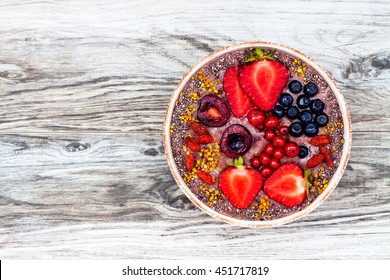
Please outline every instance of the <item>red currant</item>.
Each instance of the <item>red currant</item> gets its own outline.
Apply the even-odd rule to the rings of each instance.
[[[252,125],[257,126],[264,123],[265,119],[265,114],[262,110],[255,108],[252,109],[248,111],[247,117],[249,121]]]
[[[260,160],[262,165],[267,165],[270,161],[271,157],[270,159],[270,155],[263,153],[261,154],[260,155]]]
[[[266,166],[264,167],[262,167],[260,171],[260,172],[263,177],[269,177],[272,173],[272,169],[270,167]]]
[[[282,126],[280,126],[278,130],[279,134],[282,135],[287,135],[289,133],[289,129],[288,126],[284,125]]]
[[[268,116],[265,120],[265,124],[266,128],[272,128],[276,129],[277,128],[279,124],[279,119],[275,116],[272,115]]]
[[[266,129],[265,132],[265,136],[266,140],[270,141],[274,138],[276,134],[274,130],[270,129]]]
[[[263,152],[269,155],[272,155],[274,150],[274,145],[272,143],[268,143],[268,145],[267,143],[263,150]]]
[[[261,163],[260,158],[258,156],[254,156],[251,160],[251,164],[253,168],[259,168]]]
[[[270,161],[269,166],[273,169],[278,169],[281,165],[281,164],[280,160],[276,158],[272,158]]]
[[[299,153],[300,149],[297,143],[294,142],[290,142],[286,144],[284,148],[285,152],[285,154],[289,157],[296,157]]]
[[[278,147],[284,147],[286,143],[286,141],[284,137],[280,135],[276,135],[272,140],[274,144]]]
[[[285,155],[285,153],[283,149],[279,147],[276,147],[273,152],[273,157],[277,159],[282,159]]]
[[[260,124],[256,126],[259,130],[263,131],[261,130],[264,130],[265,126],[264,123]]]

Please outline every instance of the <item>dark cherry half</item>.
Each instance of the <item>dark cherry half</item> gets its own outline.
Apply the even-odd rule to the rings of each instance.
[[[200,122],[207,126],[214,127],[219,127],[225,125],[230,117],[230,113],[229,108],[226,102],[222,99],[213,94],[210,94],[203,97],[200,102],[200,105],[197,111],[197,116]]]
[[[252,136],[247,128],[241,125],[237,124],[233,124],[225,129],[222,135],[221,140],[221,149],[224,154],[228,157],[233,158],[243,155],[249,150],[252,144]]]

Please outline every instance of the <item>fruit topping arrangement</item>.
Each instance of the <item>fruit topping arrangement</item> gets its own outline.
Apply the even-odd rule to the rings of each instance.
[[[171,126],[172,142],[176,163],[182,167],[181,172],[184,181],[194,194],[205,203],[217,211],[241,219],[274,219],[299,211],[309,204],[326,189],[340,158],[343,141],[343,124],[337,101],[332,92],[321,77],[314,70],[299,59],[275,50],[255,48],[237,52],[232,56],[224,57],[198,71],[191,79],[177,101]]]

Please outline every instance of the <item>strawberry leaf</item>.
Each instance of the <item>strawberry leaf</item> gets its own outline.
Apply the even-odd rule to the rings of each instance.
[[[264,54],[262,50],[260,48],[256,48],[254,51],[254,55],[260,57],[258,58],[263,58]]]
[[[241,156],[239,157],[235,159],[234,159],[233,163],[235,167],[239,167],[244,165],[243,164],[244,162],[242,157]]]
[[[266,58],[270,60],[277,61],[276,58],[273,57],[276,51],[276,49],[273,50],[265,55],[263,56]]]
[[[244,59],[244,63],[251,62],[257,60],[256,58],[252,56],[253,57],[250,57],[245,60]]]
[[[245,62],[243,63],[251,62],[257,60],[257,61],[261,61],[265,59],[274,61],[278,61],[277,59],[273,57],[276,51],[276,49],[274,49],[271,51],[265,54],[263,50],[259,48],[255,48],[251,53],[250,50],[247,54],[247,59],[243,61]]]
[[[313,176],[311,175],[311,171],[310,169],[306,169],[304,173],[305,177],[303,181],[303,185],[306,189],[307,195],[308,200],[311,201],[310,190],[310,189],[312,186],[313,180]]]

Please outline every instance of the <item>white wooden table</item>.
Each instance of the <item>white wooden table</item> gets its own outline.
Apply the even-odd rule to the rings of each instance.
[[[0,2],[0,257],[9,259],[30,258],[148,258],[279,259],[357,259],[390,258],[390,4],[389,0],[365,1],[142,1],[117,0],[69,1],[6,0]],[[339,185],[326,202],[309,215],[293,223],[278,228],[260,229],[238,228],[213,219],[194,206],[180,191],[168,169],[162,144],[163,119],[169,99],[177,83],[190,67],[211,52],[225,46],[243,41],[273,41],[293,47],[310,56],[330,72],[343,92],[350,108],[353,126],[353,144],[349,165]]]

